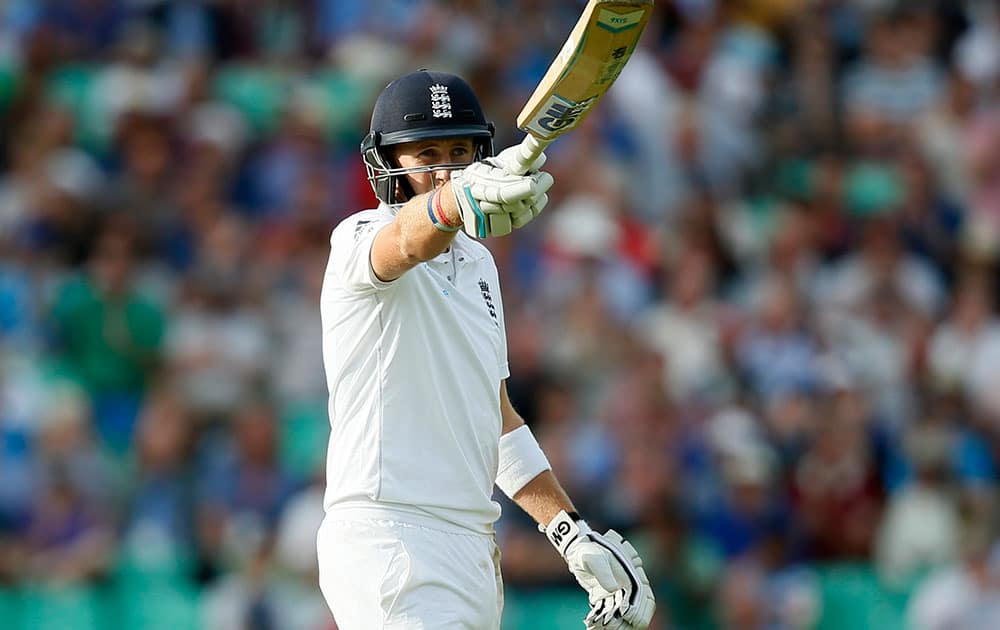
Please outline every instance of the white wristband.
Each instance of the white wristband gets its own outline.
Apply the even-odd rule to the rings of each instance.
[[[524,425],[501,436],[499,443],[499,464],[496,484],[508,497],[512,498],[529,482],[542,472],[552,469],[550,465],[528,426]]]

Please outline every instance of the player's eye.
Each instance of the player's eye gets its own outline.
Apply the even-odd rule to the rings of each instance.
[[[427,161],[431,161],[436,160],[439,154],[437,150],[432,148],[428,148],[420,152],[417,156],[422,160]]]

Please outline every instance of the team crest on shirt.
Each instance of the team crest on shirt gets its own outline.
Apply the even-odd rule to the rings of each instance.
[[[429,87],[432,112],[433,118],[452,118],[451,101],[447,86],[440,84],[436,84]]]
[[[495,308],[490,291],[490,288],[488,284],[484,279],[480,278],[478,284],[483,298],[490,315],[493,319],[495,324],[499,326]]]

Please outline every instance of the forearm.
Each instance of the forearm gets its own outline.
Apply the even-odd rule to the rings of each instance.
[[[570,499],[550,469],[541,473],[525,485],[513,498],[514,502],[541,525],[547,525],[560,511],[573,512],[575,509]]]
[[[515,434],[525,423],[522,416],[512,407],[504,380],[500,385],[501,416],[502,420],[500,458],[500,478],[498,483],[517,505],[542,525],[547,525],[556,514],[563,510],[570,512],[574,510],[573,505],[556,478],[535,439],[527,428]]]
[[[456,226],[461,225],[461,215],[455,202],[450,181],[440,188],[436,197],[434,192],[419,195],[411,199],[400,208],[394,221],[379,232],[374,241],[371,252],[371,265],[377,276],[384,281],[394,280],[420,263],[432,259],[449,247],[458,231],[444,231],[435,226],[428,213],[428,201],[431,200],[431,211],[437,214],[439,219]]]
[[[647,628],[655,608],[655,601],[637,553],[619,534],[610,530],[604,535],[594,532],[576,512],[572,502],[555,476],[547,459],[521,417],[511,405],[505,382],[500,383],[501,432],[497,486],[539,524],[549,542],[556,548],[579,583],[587,592],[592,608],[585,621],[587,628]],[[611,624],[616,616],[619,623]]]

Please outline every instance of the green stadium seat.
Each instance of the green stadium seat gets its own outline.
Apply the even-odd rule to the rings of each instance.
[[[213,87],[214,95],[239,110],[245,117],[252,129],[258,133],[266,133],[272,131],[279,121],[292,82],[288,75],[273,71],[257,66],[232,65],[218,69]]]
[[[106,151],[112,132],[106,112],[101,110],[100,99],[95,87],[104,68],[96,66],[79,63],[62,65],[48,75],[46,89],[52,102],[73,114],[76,122],[77,140],[84,148],[100,153]]]
[[[194,560],[189,550],[181,548],[167,548],[170,551],[144,557],[131,553],[127,547],[123,547],[120,551],[114,571],[117,581],[142,582],[157,582],[164,581],[174,583],[190,575],[193,570]]]
[[[350,139],[356,144],[354,130],[359,120],[363,120],[366,115],[366,109],[377,95],[379,86],[366,84],[358,78],[336,70],[326,70],[314,78],[310,83],[322,97],[326,116],[327,133],[333,141],[346,142]]]
[[[586,596],[580,589],[554,589],[524,590],[508,588],[505,591],[505,603],[502,627],[506,630],[537,630],[543,628],[547,630],[577,630],[583,626],[582,622],[588,611]]]
[[[199,610],[200,594],[196,587],[186,580],[138,580],[136,581],[120,581],[116,588],[114,609],[116,620],[116,627],[124,629],[160,630],[200,630]]]
[[[6,63],[0,63],[0,112],[4,111],[14,98],[22,82],[22,78],[19,69],[12,64]]]
[[[104,603],[97,588],[88,586],[66,586],[62,587],[38,586],[27,586],[20,590],[20,630],[106,630]]]
[[[326,402],[322,401],[313,404],[301,403],[290,405],[282,411],[282,421],[279,426],[280,457],[282,462],[288,471],[297,477],[304,478],[312,477],[326,460],[326,451],[329,434],[329,425]]]
[[[20,600],[18,592],[12,588],[0,589],[0,621],[4,627],[19,628],[20,608]]]
[[[892,593],[883,588],[871,566],[864,564],[841,564],[824,567],[819,570],[823,610],[817,630],[840,630],[846,628],[854,630],[903,630],[907,593]]]

